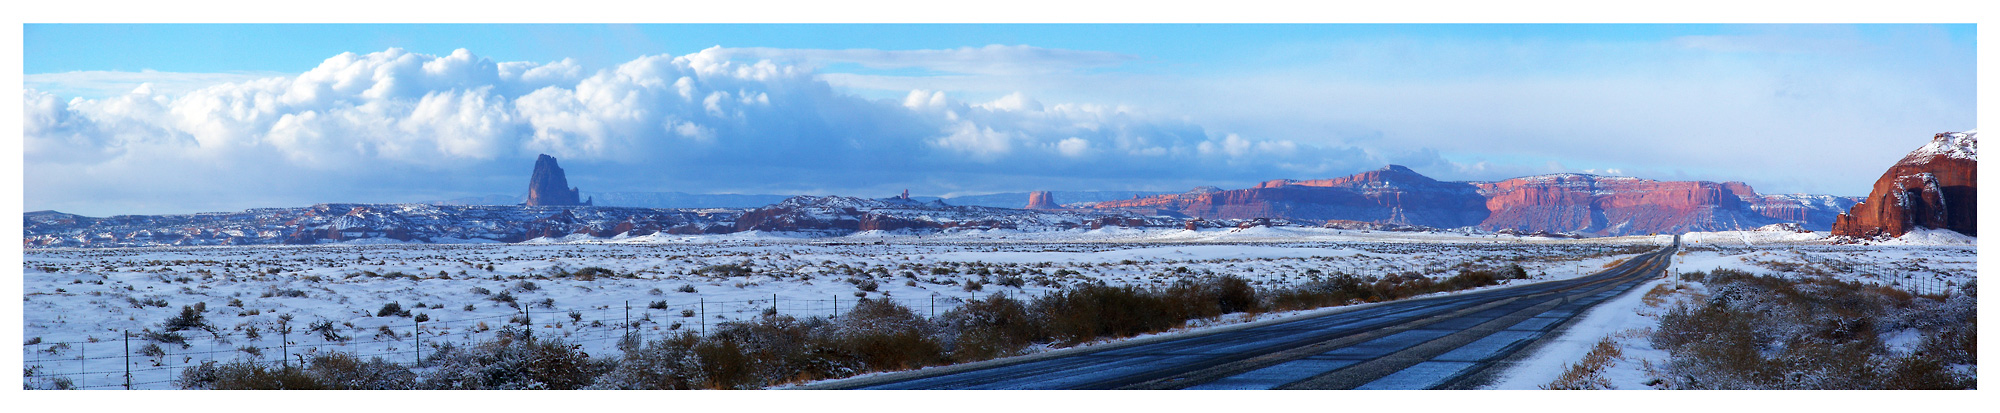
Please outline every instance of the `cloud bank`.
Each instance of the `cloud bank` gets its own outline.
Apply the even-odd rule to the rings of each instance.
[[[770,192],[872,195],[906,187],[921,193],[1071,189],[1181,188],[1200,183],[1314,176],[1377,167],[1382,161],[1362,150],[1242,136],[1126,106],[1042,102],[1018,92],[992,101],[965,102],[944,91],[912,90],[902,99],[864,99],[823,81],[813,66],[785,63],[787,54],[808,53],[814,61],[869,61],[875,67],[929,67],[971,73],[1005,74],[1044,69],[1000,62],[1066,61],[1081,66],[1113,65],[1129,56],[1009,46],[934,51],[809,51],[712,48],[691,54],[646,56],[591,73],[570,60],[550,62],[495,62],[462,49],[439,57],[395,49],[365,54],[343,53],[302,74],[230,82],[172,95],[143,84],[122,95],[93,99],[63,97],[31,87],[24,92],[28,208],[93,214],[187,212],[332,202],[394,202],[520,191],[535,153],[561,157],[573,183],[594,191]]]

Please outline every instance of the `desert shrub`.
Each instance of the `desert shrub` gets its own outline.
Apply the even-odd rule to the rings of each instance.
[[[212,361],[206,361],[199,365],[184,369],[173,383],[183,389],[246,390],[307,390],[326,389],[327,387],[298,367],[271,367],[256,362],[242,361],[223,363]]]
[[[310,323],[307,330],[308,333],[317,333],[326,341],[345,341],[352,338],[340,334],[338,328],[331,321],[323,320]]]
[[[1217,306],[1222,314],[1243,312],[1254,311],[1259,303],[1256,291],[1245,279],[1231,275],[1216,279],[1213,283],[1215,290]]]
[[[616,278],[617,276],[613,271],[599,267],[592,266],[586,267],[570,273],[570,277],[583,281],[592,281],[598,278]]]
[[[684,284],[676,289],[678,292],[687,293],[696,293],[698,290],[693,285],[689,284]]]
[[[1129,286],[1110,286],[1099,284],[1083,284],[1072,288],[1039,297],[1032,306],[1035,313],[1043,318],[1053,339],[1067,343],[1080,343],[1103,337],[1125,337],[1179,326],[1184,320],[1173,318],[1165,300],[1149,296],[1142,290]]]
[[[947,351],[955,362],[969,362],[1013,355],[1018,353],[1036,341],[1046,339],[1043,329],[1029,312],[1026,304],[1003,294],[994,294],[982,300],[972,300],[939,316],[937,322],[945,334]]]
[[[142,337],[146,340],[152,343],[167,344],[178,344],[184,347],[190,346],[185,336],[177,332],[172,331],[160,332],[156,332],[148,329],[142,331]]]
[[[214,331],[205,318],[205,303],[198,303],[193,306],[183,306],[180,314],[165,321],[162,327],[168,332],[173,332],[192,329],[198,329],[206,331]]]
[[[653,309],[658,309],[665,310],[670,308],[668,303],[665,301],[654,301],[648,304],[648,308]]]
[[[612,389],[667,390],[701,389],[708,380],[701,367],[702,360],[694,351],[701,338],[693,332],[682,332],[663,339],[647,341],[643,347],[628,349],[614,368],[598,380],[593,388]]]
[[[156,343],[152,342],[148,342],[140,347],[137,353],[143,356],[157,358],[165,356],[165,350]]]
[[[492,340],[468,347],[440,346],[435,353],[426,356],[424,362],[429,368],[421,374],[422,387],[434,389],[506,389],[510,390],[549,389],[557,390],[586,388],[593,384],[596,378],[614,367],[613,362],[593,359],[578,346],[559,339],[530,339],[516,336],[511,329],[503,329]]]
[[[141,299],[137,299],[129,297],[126,298],[128,304],[134,308],[157,307],[163,308],[171,305],[165,300],[157,297]]]
[[[511,289],[515,291],[528,292],[540,290],[540,288],[537,284],[531,281],[521,280],[523,281],[517,281]]]
[[[908,308],[889,300],[876,300],[862,299],[840,322],[836,345],[846,352],[855,356],[864,368],[872,370],[900,370],[942,363],[946,360],[943,346],[931,337],[931,325]]]
[[[398,316],[410,316],[409,312],[401,308],[399,302],[385,303],[376,313],[377,317]]]
[[[751,275],[751,270],[747,267],[736,264],[723,264],[706,266],[696,270],[695,273],[715,277],[739,277]]]
[[[517,304],[517,299],[507,291],[503,291],[488,298],[489,300],[497,302],[502,302],[510,304]]]
[[[712,339],[698,341],[691,349],[699,361],[694,372],[699,375],[701,388],[716,389],[746,389],[758,387],[762,385],[754,368],[752,359],[735,341],[724,339]]]
[[[352,355],[336,352],[317,355],[310,360],[306,373],[326,389],[361,390],[396,390],[417,388],[416,374],[406,367],[375,357],[363,361]]]
[[[1496,271],[1483,269],[1463,269],[1457,274],[1440,283],[1439,288],[1444,291],[1453,291],[1492,285],[1496,285],[1503,275]]]
[[[873,292],[878,290],[879,286],[875,280],[871,279],[862,280],[854,285],[861,291]]]
[[[695,351],[702,361],[701,368],[706,381],[703,387],[724,389],[761,387],[773,384],[849,376],[862,371],[857,358],[833,342],[838,327],[820,318],[797,319],[781,315],[766,317],[754,322],[729,322],[713,327],[711,335],[695,346]]]
[[[469,292],[478,295],[490,295],[493,293],[484,287],[470,287]]]

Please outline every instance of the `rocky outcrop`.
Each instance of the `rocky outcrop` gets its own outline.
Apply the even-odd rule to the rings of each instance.
[[[1117,209],[1146,214],[1178,214],[1207,219],[1244,219],[1266,217],[1332,223],[1337,227],[1372,228],[1358,223],[1444,228],[1475,227],[1485,230],[1527,234],[1570,234],[1615,235],[1746,229],[1788,221],[1825,230],[1842,208],[1853,203],[1853,198],[1804,195],[1761,195],[1741,182],[1667,181],[1580,174],[1541,175],[1491,182],[1441,182],[1401,166],[1391,165],[1382,169],[1331,179],[1266,181],[1244,190],[1195,190],[1186,193],[1098,203],[1092,207]]]
[[[1053,200],[1053,195],[1047,191],[1034,191],[1029,194],[1029,199],[1028,204],[1023,208],[1028,209],[1057,209],[1062,207]]]
[[[1948,229],[1970,236],[1976,236],[1976,131],[1936,134],[1931,142],[1907,155],[1892,166],[1877,180],[1866,199],[1837,218],[1833,226],[1834,235],[1861,238],[1898,237],[1916,228]]]
[[[1831,229],[1837,217],[1859,202],[1863,198],[1842,196],[1802,194],[1783,194],[1763,195],[1752,193],[1740,194],[1754,213],[1772,219],[1797,224],[1808,231],[1827,231]]]
[[[1233,190],[1196,190],[1185,193],[1097,203],[1093,207],[1102,209],[1163,210],[1206,219],[1282,218],[1317,222],[1338,219],[1437,227],[1459,227],[1475,225],[1485,218],[1484,199],[1471,185],[1436,181],[1397,164],[1382,169],[1336,179],[1303,181],[1280,180],[1264,182],[1252,188]]]
[[[528,196],[524,205],[531,206],[567,206],[590,205],[590,201],[580,200],[580,191],[576,188],[570,187],[563,170],[558,164],[555,158],[542,153],[538,157],[530,179]]]
[[[789,232],[828,235],[842,235],[864,231],[895,231],[924,233],[951,230],[1007,230],[1040,231],[1118,227],[1181,227],[1182,220],[1107,211],[1037,210],[947,205],[940,201],[923,202],[896,197],[873,199],[833,196],[824,197],[798,196],[776,204],[747,211],[735,223],[735,231]]]

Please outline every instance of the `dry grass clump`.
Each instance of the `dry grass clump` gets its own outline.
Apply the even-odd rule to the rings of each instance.
[[[1617,344],[1609,337],[1605,337],[1593,346],[1592,350],[1586,354],[1582,360],[1569,366],[1557,379],[1539,387],[1546,390],[1598,390],[1615,389],[1608,380],[1602,376],[1603,371],[1611,365],[1613,360],[1622,356],[1622,352]]]

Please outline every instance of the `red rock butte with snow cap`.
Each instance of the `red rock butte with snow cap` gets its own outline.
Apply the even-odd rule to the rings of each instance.
[[[1866,199],[1837,218],[1832,230],[1834,235],[1860,238],[1899,237],[1917,228],[1948,229],[1970,236],[1976,236],[1976,213],[1977,131],[1936,134],[1929,143],[1905,156],[1879,177]]]

